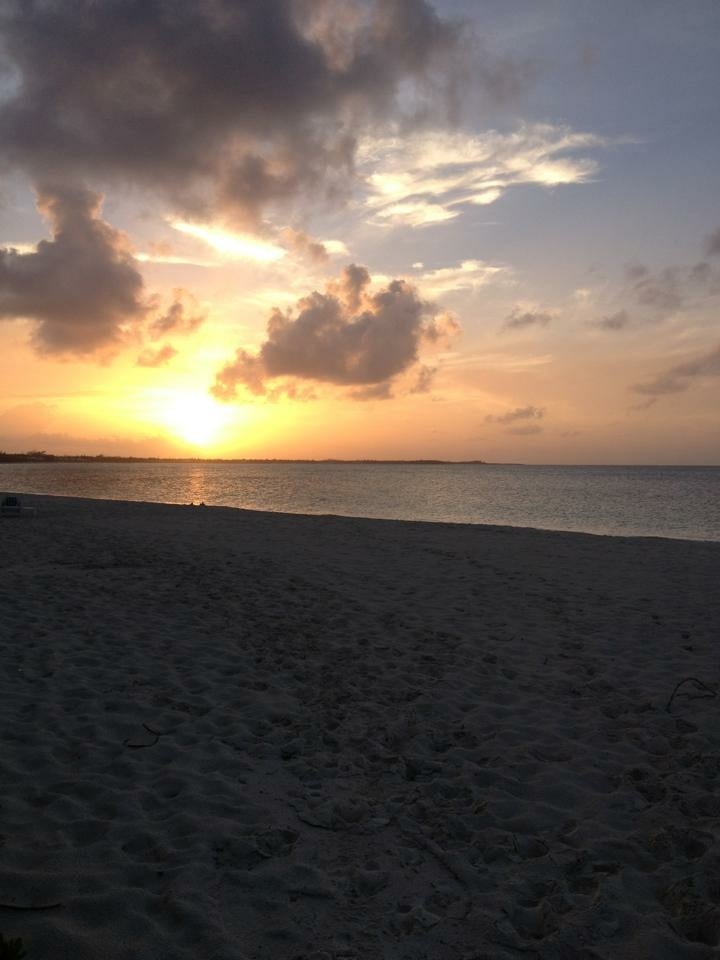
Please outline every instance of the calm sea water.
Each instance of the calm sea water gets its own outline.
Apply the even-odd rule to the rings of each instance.
[[[520,526],[621,535],[657,536],[720,541],[720,467],[622,467],[482,465],[311,464],[29,463],[25,464],[0,464],[0,492],[48,494],[107,499],[139,500],[178,503],[198,502],[267,511]]]

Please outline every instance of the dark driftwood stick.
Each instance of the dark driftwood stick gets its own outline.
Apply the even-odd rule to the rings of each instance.
[[[134,744],[129,742],[129,740],[125,740],[124,743],[125,746],[132,749],[143,749],[153,747],[159,741],[159,737],[156,737],[155,742],[148,744]]]
[[[666,708],[667,712],[670,713],[673,701],[680,687],[687,682],[693,682],[699,687],[708,692],[712,698],[717,697],[717,691],[713,690],[701,681],[693,677],[688,677],[678,682],[678,683],[674,689]]]

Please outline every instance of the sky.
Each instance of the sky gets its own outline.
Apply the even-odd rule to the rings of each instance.
[[[0,0],[0,450],[105,455],[315,458],[427,458],[545,463],[720,464],[720,117],[720,7],[715,0],[607,0],[381,0]]]

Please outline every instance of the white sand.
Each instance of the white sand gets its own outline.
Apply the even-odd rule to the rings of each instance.
[[[0,649],[3,667],[0,713],[0,932],[24,938],[30,960],[164,960],[464,958],[717,958],[720,939],[720,715],[718,647],[720,544],[609,538],[510,529],[261,514],[233,510],[26,497],[38,509],[35,518],[0,520]],[[698,677],[709,689],[685,683],[665,709],[678,681]]]

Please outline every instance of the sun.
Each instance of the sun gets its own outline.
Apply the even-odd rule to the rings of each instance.
[[[206,393],[198,392],[172,392],[164,401],[158,417],[166,428],[178,439],[194,446],[205,448],[213,446],[219,441],[232,420],[232,411],[225,405],[219,403]]]

